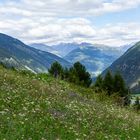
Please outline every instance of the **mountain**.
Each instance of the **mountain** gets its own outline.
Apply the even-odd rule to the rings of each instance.
[[[133,42],[129,44],[126,44],[122,46],[119,47],[124,53],[130,48],[137,43],[135,42]]]
[[[36,49],[28,46],[19,40],[11,37],[7,35],[3,34],[0,34],[0,62],[2,62],[8,66],[13,66],[19,68],[26,69],[30,70],[34,72],[47,72],[47,71],[51,64],[55,61],[57,61],[63,65],[63,66],[68,67],[72,65],[63,59],[55,55],[48,52],[43,51],[39,50]]]
[[[140,92],[140,87],[139,83],[140,79],[140,42],[137,43],[129,49],[118,59],[109,67],[103,72],[103,76],[105,74],[107,70],[109,70],[113,72],[114,74],[116,71],[120,71],[120,72],[124,78],[126,82],[126,83],[130,88],[133,92]]]
[[[80,47],[80,45],[76,43],[62,43],[55,45],[51,46],[52,48],[58,52],[59,52],[60,56],[63,57],[65,56],[73,50],[74,50]]]
[[[111,65],[113,61],[117,59],[123,53],[120,49],[115,47],[111,47],[99,44],[94,44],[94,45],[87,43],[81,43],[80,45],[79,43],[79,48],[75,49],[65,56],[64,59],[65,59],[71,63],[73,63],[77,61],[79,61],[84,65],[86,66],[87,70],[91,73],[92,77],[94,77],[96,76],[104,70],[110,65]]]
[[[62,43],[55,45],[49,46],[42,43],[35,43],[28,45],[30,46],[37,49],[44,51],[49,52],[58,56],[63,57],[67,55],[67,54],[73,50],[78,48],[79,46],[80,48],[79,44],[75,43]]]
[[[53,47],[46,45],[42,43],[35,43],[28,45],[30,46],[39,50],[40,50],[54,54],[58,56],[61,56],[61,53],[53,48]]]

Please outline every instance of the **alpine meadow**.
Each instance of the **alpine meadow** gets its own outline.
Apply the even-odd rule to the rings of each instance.
[[[140,0],[49,0],[0,0],[0,93],[0,140],[140,140],[140,19]]]

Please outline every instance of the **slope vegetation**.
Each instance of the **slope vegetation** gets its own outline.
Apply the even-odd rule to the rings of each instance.
[[[120,108],[112,104],[104,97],[95,94],[91,89],[87,89],[73,85],[46,75],[36,75],[26,72],[19,72],[11,70],[8,70],[0,66],[0,139],[12,140],[19,139],[32,139],[36,140],[40,139],[45,140],[51,139],[50,140],[58,139],[65,140],[73,140],[77,139],[82,140],[86,139],[87,140],[103,140],[107,139],[112,140],[117,139],[126,140],[135,140],[140,139],[140,116],[126,109]],[[104,101],[101,101],[102,97]]]

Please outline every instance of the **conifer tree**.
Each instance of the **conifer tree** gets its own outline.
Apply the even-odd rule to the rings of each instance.
[[[73,68],[72,66],[69,70],[69,81],[72,82],[73,82],[80,85],[87,87],[89,87],[92,81],[90,75],[86,70],[85,66],[80,63],[81,62],[76,62],[75,64],[74,62]]]
[[[61,79],[68,80],[69,76],[69,69],[67,67],[63,69],[63,73],[62,77],[64,77]]]
[[[79,84],[79,78],[75,69],[73,68],[75,67],[71,67],[69,70],[68,80],[73,83]]]
[[[108,71],[105,76],[103,82],[103,86],[104,90],[106,90],[108,94],[109,95],[113,94],[113,87],[114,83],[113,85],[114,81],[112,75],[110,71]]]
[[[118,95],[122,97],[123,97],[127,95],[128,94],[128,90],[126,88],[125,83],[120,73],[118,72],[117,72],[114,77],[114,82],[113,91],[120,94]]]
[[[53,63],[48,71],[48,72],[56,78],[59,77],[61,77],[63,73],[63,68],[60,63],[58,63],[57,61]]]
[[[94,87],[95,87],[99,90],[101,91],[103,88],[103,79],[101,75],[98,75],[98,76],[94,85]]]

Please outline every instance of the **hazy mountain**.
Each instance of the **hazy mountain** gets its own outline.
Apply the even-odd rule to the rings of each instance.
[[[4,34],[0,34],[0,62],[2,62],[9,66],[14,66],[20,68],[28,69],[35,72],[47,72],[48,69],[53,62],[56,61],[60,62],[63,66],[70,66],[70,63],[69,63],[63,59],[53,54],[43,51],[35,49],[26,45],[19,40],[11,37]]]
[[[78,45],[81,47],[75,49],[65,56],[64,59],[65,59],[70,62],[73,63],[77,61],[79,61],[86,66],[87,70],[93,75],[91,76],[96,76],[104,70],[110,65],[111,65],[113,61],[117,59],[117,58],[123,54],[123,53],[119,48],[106,46],[104,45],[97,44],[93,45],[88,43],[83,43]]]
[[[78,48],[79,46],[80,48],[79,44],[75,43],[62,43],[55,45],[49,46],[42,43],[34,43],[29,45],[32,47],[43,51],[44,51],[52,53],[61,57],[63,57],[73,50]]]
[[[39,50],[46,51],[44,52],[49,52],[56,55],[61,56],[60,52],[56,50],[52,47],[44,44],[42,43],[35,43],[28,45]]]
[[[127,84],[134,92],[138,92],[140,91],[140,87],[139,83],[140,79],[140,42],[137,43],[129,49],[118,59],[108,68],[103,73],[103,74],[108,70],[112,71],[113,73],[117,71],[120,71],[125,80]]]
[[[80,45],[76,43],[62,43],[55,45],[51,46],[52,48],[58,52],[59,52],[60,56],[64,57],[65,56],[73,50],[74,50],[80,47]]]
[[[122,46],[119,47],[121,51],[125,53],[126,51],[134,45],[137,43],[135,42],[136,43],[133,42],[129,44],[126,44]]]

